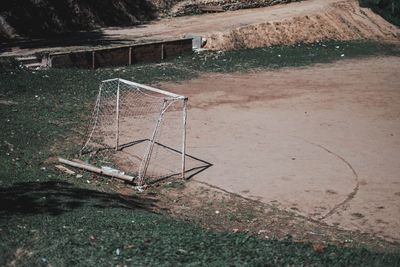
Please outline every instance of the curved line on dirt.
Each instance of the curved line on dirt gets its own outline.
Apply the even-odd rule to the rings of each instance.
[[[329,217],[335,213],[338,209],[342,207],[346,204],[353,199],[358,192],[359,188],[359,178],[358,174],[354,168],[346,159],[325,147],[319,144],[314,143],[302,138],[295,136],[295,137],[300,139],[307,143],[311,144],[323,150],[336,157],[346,165],[347,165],[353,174],[354,178],[356,184],[351,193],[347,195],[347,196],[344,200],[337,204],[328,212],[324,215],[318,218],[318,220],[307,217],[308,220],[312,222],[317,223]],[[202,181],[192,180],[198,183],[206,185],[217,190],[219,190],[225,193],[230,194],[248,201],[255,203],[264,203],[260,201],[249,198],[236,193],[231,192],[217,186]]]
[[[237,193],[231,192],[224,189],[220,187],[201,181],[192,179],[191,182],[192,181],[209,187],[215,190],[217,190],[229,195],[251,202],[257,205],[260,205],[264,207],[271,207],[271,205],[262,201],[246,197]],[[324,225],[328,226],[326,223],[298,213],[293,211],[280,208],[276,208],[282,211],[284,211],[292,214],[307,221],[320,225]]]
[[[346,159],[325,147],[319,144],[314,143],[309,141],[302,138],[300,138],[300,139],[321,149],[336,157],[348,166],[348,167],[352,172],[354,176],[354,179],[356,184],[351,193],[347,195],[347,196],[344,200],[337,204],[328,212],[324,215],[319,218],[319,220],[323,220],[329,217],[335,213],[338,209],[342,207],[354,198],[357,193],[359,189],[359,178],[358,174],[354,168]]]

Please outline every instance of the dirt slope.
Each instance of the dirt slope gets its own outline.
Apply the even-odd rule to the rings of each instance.
[[[251,48],[274,45],[285,44],[292,44],[300,42],[314,42],[327,39],[346,40],[364,39],[387,40],[392,41],[399,40],[399,29],[387,22],[382,18],[366,8],[360,8],[356,1],[331,1],[330,5],[321,6],[320,12],[305,14],[294,14],[290,17],[287,16],[279,17],[279,13],[285,15],[284,9],[276,9],[276,18],[265,22],[248,25],[231,30],[211,34],[208,38],[207,48],[214,50],[226,50],[242,48]],[[321,5],[320,1],[311,1],[316,5]],[[292,10],[293,13],[298,11]]]
[[[351,40],[358,39],[369,39],[398,41],[400,30],[367,8],[361,8],[356,0],[308,0],[310,1],[298,2],[289,4],[257,9],[245,10],[200,16],[173,18],[175,19],[165,19],[140,29],[104,30],[109,35],[115,34],[130,38],[144,39],[157,38],[167,38],[171,36],[182,36],[186,34],[200,35],[207,38],[206,48],[213,50],[227,50],[241,48],[250,48],[282,44],[290,44],[300,42],[313,42],[326,39]]]
[[[65,45],[70,39],[63,40],[61,39],[49,46],[43,47],[39,44],[25,44],[26,49],[18,45],[9,48],[1,55],[31,54],[35,52],[76,50],[85,49],[99,43],[111,44],[137,43],[158,40],[179,38],[189,35],[197,35],[205,37],[207,41],[206,48],[213,50],[224,50],[248,47],[257,47],[281,44],[289,44],[299,42],[311,42],[326,39],[348,40],[365,38],[370,39],[392,41],[399,41],[400,30],[383,19],[367,8],[360,8],[356,0],[309,0],[262,8],[231,11],[221,13],[163,19],[138,27],[118,28],[103,28],[100,34],[84,36],[81,41],[77,40],[74,44]]]
[[[291,2],[300,0],[182,0],[137,0],[135,1],[123,0],[112,1],[108,0],[98,1],[84,0],[80,1],[68,0],[61,1],[39,0],[35,1],[27,0],[15,0],[8,1],[0,6],[0,39],[8,40],[13,39],[19,36],[32,38],[45,37],[61,33],[86,30],[91,30],[103,27],[113,26],[122,27],[138,25],[159,17],[174,16],[180,16],[192,14],[201,13],[200,6],[207,5],[215,6],[216,5],[220,6],[225,10],[236,10],[246,8],[253,8],[262,7]]]

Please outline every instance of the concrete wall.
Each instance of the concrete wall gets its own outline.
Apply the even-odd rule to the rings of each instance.
[[[60,68],[76,67],[81,68],[96,68],[116,66],[123,66],[137,63],[150,62],[157,62],[166,59],[171,59],[179,55],[192,52],[192,38],[185,39],[182,39],[169,41],[141,44],[137,45],[123,46],[112,48],[97,49],[92,51],[85,51],[65,53],[49,54],[49,64],[51,67]]]

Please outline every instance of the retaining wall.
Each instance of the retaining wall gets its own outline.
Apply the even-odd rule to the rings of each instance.
[[[179,55],[192,52],[192,38],[186,38],[177,40],[140,44],[98,49],[87,51],[83,51],[64,53],[56,53],[48,55],[48,64],[50,67],[61,68],[75,67],[82,68],[95,68],[128,65],[145,62],[155,62],[173,58]]]

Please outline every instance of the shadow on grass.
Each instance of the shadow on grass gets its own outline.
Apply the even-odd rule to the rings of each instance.
[[[59,215],[84,206],[90,206],[98,208],[120,208],[133,210],[134,209],[148,209],[154,205],[154,200],[140,198],[133,196],[124,196],[117,194],[101,192],[89,189],[79,188],[70,183],[61,181],[49,181],[47,182],[34,182],[18,183],[10,187],[0,188],[0,219],[6,218],[12,215],[33,215],[38,214]]]
[[[42,38],[29,39],[29,38],[14,40],[0,41],[0,53],[12,51],[13,48],[27,49],[46,48],[59,48],[59,50],[66,47],[77,46],[97,47],[98,46],[111,46],[126,45],[135,41],[128,39],[110,35],[106,36],[101,30],[97,30],[95,31],[77,32],[73,32],[54,35],[49,36]]]

